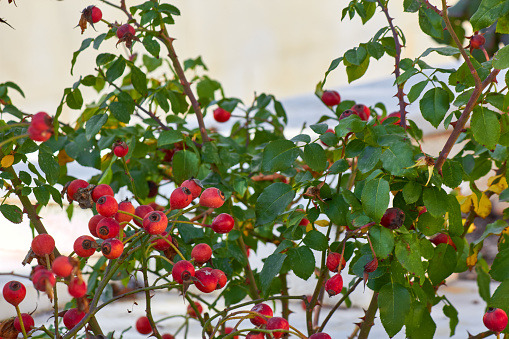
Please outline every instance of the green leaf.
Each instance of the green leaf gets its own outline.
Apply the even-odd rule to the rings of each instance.
[[[483,300],[489,303],[491,298],[490,286],[491,282],[491,278],[489,274],[489,267],[486,261],[482,258],[480,258],[475,266],[475,270],[477,274],[477,282],[478,286],[479,294]]]
[[[471,242],[474,246],[478,244],[489,236],[491,235],[498,234],[502,233],[502,232],[508,225],[506,221],[502,220],[496,220],[496,221],[487,225],[482,235],[477,239]]]
[[[419,103],[422,114],[424,118],[428,121],[436,128],[440,125],[441,122],[444,118],[450,106],[449,99],[449,94],[444,89],[440,88],[434,88],[427,91],[421,99]]]
[[[110,103],[109,108],[114,117],[121,122],[128,123],[130,120],[130,114],[129,109],[124,103],[117,101]]]
[[[440,217],[436,218],[427,212],[419,216],[417,224],[417,229],[422,233],[427,236],[431,236],[439,232],[443,229],[444,222],[444,218]]]
[[[156,58],[159,58],[160,48],[160,46],[158,42],[150,35],[146,35],[142,42],[145,48],[150,54]]]
[[[338,194],[338,195],[333,196],[333,199],[327,201],[328,206],[325,210],[325,213],[333,223],[339,226],[347,226],[347,221],[346,216],[349,211],[349,206],[344,199],[343,196]]]
[[[433,186],[434,187],[425,187],[423,194],[423,201],[429,213],[435,217],[439,217],[443,215],[447,212],[447,205],[443,203],[447,200],[447,193],[443,190],[442,190],[437,187]]]
[[[23,213],[19,207],[13,205],[3,204],[1,205],[0,206],[0,211],[5,218],[11,222],[17,224],[21,223],[23,218]]]
[[[106,80],[111,83],[112,82],[121,76],[124,72],[126,66],[126,62],[124,58],[121,56],[119,56],[108,69],[106,73]]]
[[[310,143],[311,141],[311,137],[309,135],[305,134],[300,134],[290,139],[293,142],[299,142]]]
[[[407,97],[410,102],[411,103],[418,99],[418,98],[428,83],[429,82],[428,80],[424,80],[412,86],[409,92]]]
[[[47,190],[45,186],[38,186],[40,187],[35,187],[33,188],[33,192],[37,200],[37,202],[45,206],[46,205],[48,204],[50,198],[50,194],[48,190]]]
[[[475,140],[484,146],[489,149],[494,149],[500,137],[501,133],[501,127],[496,113],[486,108],[477,106],[474,110],[471,120],[471,127],[473,134]]]
[[[407,12],[414,12],[418,11],[421,5],[420,1],[418,0],[404,0],[403,3],[404,11]]]
[[[363,150],[359,156],[358,161],[358,168],[361,173],[366,173],[372,170],[376,165],[380,159],[383,150],[379,147],[366,146]]]
[[[445,315],[450,319],[449,323],[450,329],[450,337],[454,336],[455,332],[455,330],[459,322],[458,315],[458,311],[451,305],[444,305],[443,310],[444,315]]]
[[[457,264],[457,256],[456,252],[453,247],[447,244],[442,243],[438,245],[435,249],[433,258],[429,262],[428,272],[428,276],[434,286],[438,286],[441,282],[452,274]]]
[[[79,50],[73,53],[73,55],[71,63],[71,68],[70,72],[72,76],[73,74],[73,69],[77,59],[77,57],[80,53],[81,52],[90,46],[91,42],[95,39],[92,38],[88,38],[84,40],[83,39],[81,46]]]
[[[81,92],[78,87],[67,94],[66,99],[67,106],[72,109],[79,109],[81,108],[83,104],[83,100]]]
[[[170,144],[174,144],[174,143],[182,141],[183,139],[182,133],[178,131],[174,130],[168,130],[161,132],[161,133],[158,139],[158,146],[162,146]]]
[[[197,227],[195,227],[191,225],[183,223],[177,223],[177,225],[176,225],[180,235],[182,236],[182,240],[186,243],[190,243],[196,240],[196,239],[200,239],[204,238],[204,235],[203,228]],[[181,220],[186,220],[187,222],[187,219],[183,219]]]
[[[371,180],[366,183],[362,192],[361,199],[362,205],[363,203],[363,208],[367,216],[371,217],[374,221],[378,223],[380,221],[388,206],[390,201],[390,192],[389,183],[385,180],[381,178],[377,178]]]
[[[349,168],[349,163],[344,159],[339,159],[329,168],[328,173],[331,174],[336,174],[344,172],[348,170]]]
[[[448,195],[447,204],[449,227],[449,235],[454,236],[461,236],[464,230],[463,225],[461,210],[459,203],[455,196],[451,195]]]
[[[422,185],[414,181],[409,181],[403,188],[403,189],[402,193],[406,203],[408,204],[412,204],[418,201],[422,193]]]
[[[493,294],[490,301],[487,306],[489,307],[500,308],[504,310],[507,314],[509,311],[509,279],[506,279],[499,285]]]
[[[141,95],[145,96],[147,93],[147,79],[145,73],[143,72],[137,67],[133,65],[131,68],[131,81],[133,85],[133,86]]]
[[[506,14],[498,19],[496,27],[496,33],[507,34],[509,34],[509,14]]]
[[[106,53],[101,53],[103,54],[99,54],[96,58],[96,65],[98,66],[102,66],[114,60],[116,56],[114,54]]]
[[[378,297],[378,305],[380,312],[380,319],[389,337],[392,337],[400,331],[404,324],[406,315],[410,311],[411,301],[411,297],[409,291],[401,285],[397,283],[388,283],[380,289]]]
[[[477,10],[472,16],[470,20],[472,25],[473,31],[478,31],[484,28],[491,26],[499,17],[503,16],[509,12],[509,2],[502,0],[483,0],[479,6]]]
[[[430,339],[434,338],[435,332],[437,327],[424,303],[420,303],[414,300],[410,312],[407,314],[405,323],[406,329],[406,337],[414,339]]]
[[[86,124],[86,135],[87,141],[91,139],[99,132],[102,127],[106,122],[108,118],[109,117],[105,114],[97,114],[99,115],[95,115],[88,120]]]
[[[412,235],[406,234],[399,237],[395,245],[395,252],[396,258],[401,265],[411,274],[421,278],[425,277],[424,276],[424,268],[422,262],[420,251],[420,245],[416,238],[415,233]]]
[[[280,182],[272,184],[263,190],[263,191],[259,196],[256,202],[255,212],[256,214],[256,224],[257,226],[269,223],[275,220],[286,208],[295,196],[295,192],[293,191],[291,186]]]
[[[353,114],[348,117],[339,121],[338,125],[336,125],[335,130],[336,135],[339,137],[344,137],[349,133],[354,132],[361,132],[364,128],[366,126],[366,122],[362,120],[359,116]]]
[[[463,179],[463,169],[460,163],[454,160],[447,159],[444,164],[442,168],[443,182],[446,186],[453,189],[457,187],[462,183]]]
[[[95,38],[93,46],[94,49],[98,50],[101,44],[107,36],[107,33],[102,33],[104,34],[101,34]]]
[[[260,273],[260,277],[261,287],[263,295],[267,296],[267,294],[274,278],[278,275],[280,271],[284,261],[287,256],[287,254],[275,253],[268,256]]]
[[[339,58],[333,60],[330,65],[328,69],[325,74],[324,78],[322,82],[322,86],[325,84],[326,80],[327,77],[329,73],[337,68],[342,61],[343,59],[343,57],[339,57]]]
[[[328,247],[328,239],[324,234],[320,232],[315,230],[310,230],[312,231],[307,232],[305,238],[304,236],[303,242],[312,249],[319,251],[323,251],[327,249]]]
[[[289,249],[287,253],[290,266],[296,275],[300,278],[304,280],[309,279],[313,273],[315,269],[315,258],[312,251],[306,246],[300,246],[302,247],[293,248]]]
[[[43,151],[39,151],[38,159],[38,163],[41,169],[46,175],[46,179],[50,185],[54,185],[57,181],[59,176],[60,170],[59,164],[53,155],[49,153]]]
[[[501,282],[509,278],[509,271],[507,268],[509,264],[509,248],[505,248],[505,249],[497,253],[491,267],[490,274],[493,279]],[[507,226],[507,222],[504,222],[506,225]]]
[[[310,125],[310,127],[315,133],[320,134],[324,134],[328,128],[328,125],[324,123],[322,123],[318,124]]]
[[[354,65],[348,66],[347,65],[346,70],[348,78],[348,82],[350,83],[362,77],[365,73],[366,72],[369,65],[370,58],[365,58],[363,62],[358,66]]]
[[[304,150],[302,157],[304,161],[311,169],[315,171],[320,172],[324,171],[327,167],[328,163],[326,154],[324,149],[319,145],[315,143],[305,145]]]
[[[367,43],[366,47],[369,54],[373,57],[378,60],[384,55],[385,51],[382,45],[378,42],[374,41],[371,41]]]
[[[291,167],[296,159],[300,154],[300,150],[292,141],[286,140],[280,139],[282,140],[275,140],[271,142],[265,147],[263,151],[262,166],[262,171],[267,172],[272,172],[283,171]]]
[[[395,244],[394,239],[394,233],[390,230],[384,227],[377,225],[373,225],[369,230],[369,236],[371,240],[373,248],[378,258],[383,258],[387,257],[391,253],[394,248]]]
[[[432,37],[438,39],[443,39],[442,17],[434,11],[432,9],[420,7],[419,12],[419,24],[423,32]]]
[[[395,141],[388,147],[390,148],[385,149],[381,156],[381,160],[384,168],[388,170],[391,174],[397,176],[402,176],[409,170],[405,169],[413,165],[413,154],[411,146],[404,142]],[[359,163],[360,165],[360,158]]]
[[[448,56],[452,56],[460,54],[459,48],[448,46],[446,47],[442,47],[434,48],[431,47],[427,49],[423,52],[419,58],[422,58],[427,56],[428,55],[432,52],[436,52],[441,55]]]
[[[186,150],[182,150],[175,153],[172,159],[173,174],[175,182],[179,185],[184,181],[188,179],[192,176],[197,177],[200,165],[200,160],[198,156],[194,153]]]

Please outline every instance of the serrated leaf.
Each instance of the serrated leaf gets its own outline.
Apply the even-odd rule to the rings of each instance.
[[[394,235],[392,231],[384,227],[377,225],[373,225],[369,230],[369,236],[373,245],[373,248],[378,258],[384,258],[388,256],[393,250],[395,245],[394,240]]]
[[[490,26],[500,17],[504,15],[509,12],[509,3],[504,0],[483,0],[479,6],[477,10],[472,16],[470,20],[472,25],[473,31],[478,31],[482,29]]]
[[[91,139],[99,132],[102,127],[106,122],[108,118],[109,117],[105,114],[99,114],[92,117],[87,121],[86,126],[86,136],[87,140]]]
[[[404,235],[399,238],[395,245],[395,252],[396,258],[401,265],[411,274],[421,278],[425,277],[424,276],[424,268],[422,262],[420,251],[420,245],[415,236],[411,235]]]
[[[0,211],[5,218],[11,222],[14,223],[18,224],[22,222],[23,213],[19,207],[12,205],[2,204],[4,205],[0,205]]]
[[[119,56],[111,65],[106,72],[106,80],[111,83],[112,82],[120,77],[124,72],[126,65],[126,63],[125,59],[121,56]]]
[[[79,50],[73,53],[73,55],[71,63],[71,68],[70,72],[72,76],[73,74],[73,69],[76,62],[77,58],[80,53],[81,52],[90,46],[91,42],[95,39],[91,38],[86,38],[88,39],[83,40],[81,46]]]
[[[418,98],[428,83],[430,81],[426,80],[424,81],[422,81],[412,86],[407,96],[409,101],[411,103],[418,99]]]
[[[473,134],[475,140],[484,146],[489,149],[494,149],[500,137],[501,133],[501,126],[496,113],[486,108],[480,107],[476,107],[472,115],[471,122],[471,127]]]
[[[304,161],[311,169],[315,171],[320,172],[324,171],[327,167],[328,163],[326,154],[324,149],[319,145],[315,143],[305,145],[304,150],[302,157]]]
[[[173,176],[176,183],[180,185],[184,181],[188,179],[192,176],[197,177],[200,165],[200,160],[198,156],[194,153],[189,151],[182,150],[175,153],[172,159]]]
[[[422,193],[422,185],[414,181],[410,181],[404,185],[403,190],[403,192],[402,190],[404,200],[405,199],[406,204],[412,204],[418,201]]]
[[[496,220],[496,221],[487,225],[482,235],[477,239],[473,241],[472,242],[473,246],[478,244],[489,236],[495,234],[500,234],[508,225],[506,221],[502,220]]]
[[[320,232],[315,230],[310,230],[312,231],[307,232],[305,238],[304,236],[303,242],[312,249],[319,251],[323,251],[327,249],[328,247],[328,239],[324,234]],[[327,221],[327,227],[329,223]]]
[[[261,287],[262,293],[266,296],[268,292],[274,278],[278,275],[280,271],[284,261],[287,256],[286,254],[276,253],[268,256],[260,273],[260,277]]]
[[[134,88],[143,96],[147,94],[147,79],[145,73],[141,71],[138,67],[134,66],[131,66],[131,81],[133,85]]]
[[[380,289],[378,297],[378,305],[380,312],[380,319],[389,337],[392,337],[398,333],[402,328],[404,324],[406,315],[410,310],[411,302],[411,296],[407,289],[398,283],[390,283],[385,285]]]
[[[366,173],[372,170],[376,165],[380,159],[383,150],[379,147],[366,146],[360,154],[358,158],[358,168],[361,173]]]
[[[278,182],[280,183],[274,183],[263,190],[256,202],[255,212],[256,214],[256,225],[263,225],[274,221],[285,209],[295,196],[295,193],[290,185]]]
[[[433,258],[429,261],[428,272],[428,276],[434,286],[438,286],[441,282],[452,274],[457,264],[457,257],[455,249],[451,246],[447,244],[441,242],[435,249]]]
[[[419,102],[420,107],[423,117],[428,121],[436,128],[440,125],[441,122],[444,118],[450,106],[449,100],[449,96],[448,92],[441,88],[434,88],[427,91],[424,95]]]
[[[371,217],[375,222],[379,222],[388,207],[390,200],[389,192],[390,193],[389,183],[385,180],[381,178],[377,178],[371,180],[366,183],[363,189],[361,199],[363,205],[363,209],[367,216]]]
[[[337,161],[329,168],[328,173],[331,174],[336,174],[344,172],[348,170],[349,168],[349,163],[344,159],[340,159]]]
[[[283,171],[291,167],[298,156],[299,156],[300,150],[292,141],[288,140],[276,140],[271,142],[264,148],[262,162],[262,171],[267,172],[272,172]]]
[[[162,146],[175,143],[183,140],[183,136],[181,132],[174,130],[172,130],[162,131],[158,139],[158,146]]]
[[[437,187],[434,186],[430,187],[425,187],[423,194],[423,200],[424,204],[427,208],[428,212],[435,217],[439,217],[443,215],[447,212],[447,205],[443,203],[447,200],[447,193],[443,190],[442,190]]]
[[[301,279],[306,280],[310,278],[313,273],[315,269],[315,258],[312,251],[306,246],[300,246],[302,247],[293,248],[289,249],[287,253],[290,265],[295,274]]]

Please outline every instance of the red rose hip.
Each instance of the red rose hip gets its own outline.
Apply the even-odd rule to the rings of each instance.
[[[16,281],[9,281],[4,285],[3,290],[3,296],[6,301],[14,306],[16,306],[20,304],[24,299],[26,295],[26,289],[24,285],[20,282]]]
[[[72,273],[73,267],[73,266],[68,256],[59,256],[53,261],[52,266],[52,272],[56,275],[63,278],[67,277]]]
[[[323,333],[319,332],[321,333],[316,333],[310,336],[309,339],[332,339],[331,336],[325,333]]]
[[[135,208],[135,215],[140,218],[134,218],[133,220],[135,224],[141,227],[143,226],[143,220],[146,215],[154,210],[151,206],[145,205],[141,205]]]
[[[165,231],[168,224],[168,220],[166,214],[160,211],[154,211],[147,214],[144,218],[143,223],[143,227],[147,233],[154,235],[161,234]]]
[[[381,219],[380,224],[385,227],[392,230],[400,228],[403,224],[405,219],[405,213],[400,209],[396,207],[392,207],[394,208],[388,208],[384,214]]]
[[[115,215],[115,219],[120,223],[125,223],[130,222],[133,218],[133,216],[120,212],[121,211],[126,212],[131,214],[135,214],[135,209],[131,202],[127,200],[120,202],[118,206],[118,210],[116,214]]]
[[[152,328],[149,321],[148,317],[144,316],[141,316],[136,322],[136,328],[139,333],[144,334],[148,334],[152,333]]]
[[[159,251],[164,251],[170,248],[171,247],[170,243],[172,242],[172,238],[170,233],[164,232],[160,235],[164,238],[162,239],[156,239],[152,241],[153,245],[154,243],[153,248]]]
[[[267,322],[266,329],[269,330],[275,330],[280,329],[285,330],[289,330],[289,324],[287,320],[281,317],[271,317]],[[282,332],[273,332],[272,335],[276,338],[281,338],[286,333]]]
[[[31,315],[26,313],[22,313],[21,315],[23,324],[23,326],[26,332],[30,331],[34,326],[35,324],[34,320]],[[17,316],[14,320],[14,326],[18,332],[22,332],[22,330],[20,322],[18,317]]]
[[[211,187],[204,190],[200,197],[199,204],[205,207],[213,208],[217,208],[221,207],[224,203],[225,199],[224,195],[219,189]]]
[[[455,250],[457,249],[456,246],[449,235],[442,233],[440,233],[430,240],[433,244],[437,246],[442,243],[444,243],[452,246]]]
[[[187,314],[191,317],[196,319],[197,317],[195,310],[193,309],[191,305],[188,305],[187,310]],[[203,312],[203,308],[201,304],[199,302],[195,301],[194,301],[194,303],[197,309],[199,314],[200,314]]]
[[[217,107],[213,112],[214,119],[218,122],[222,122],[221,123],[228,121],[230,119],[231,113],[220,107]]]
[[[337,274],[332,277],[326,281],[325,285],[325,289],[329,295],[329,297],[335,296],[336,295],[340,293],[343,287],[343,280],[340,274]]]
[[[230,232],[233,229],[234,225],[234,220],[232,216],[226,213],[222,213],[215,218],[214,219],[211,225],[211,227],[214,231],[214,232],[222,234]]]
[[[80,298],[85,296],[87,292],[87,286],[84,280],[80,278],[76,277],[75,277],[73,278],[72,278],[68,286],[68,290],[69,294],[75,298]]]
[[[73,248],[75,253],[79,256],[85,258],[87,258],[93,255],[98,247],[97,243],[95,241],[92,237],[85,235],[79,237],[75,240]]]
[[[101,251],[104,257],[108,258],[109,259],[116,259],[122,255],[124,248],[123,242],[118,239],[114,238],[109,238],[104,241],[101,246]]]
[[[118,203],[114,197],[112,196],[106,195],[99,198],[96,203],[96,208],[98,213],[106,217],[111,217],[115,215],[117,213],[118,209]]]
[[[182,260],[174,264],[172,271],[172,278],[180,284],[188,280],[195,275],[195,271],[194,267],[190,262],[185,260]]]
[[[362,104],[357,104],[353,106],[352,106],[351,110],[355,112],[355,114],[359,116],[362,120],[367,121],[369,120],[370,114],[370,109],[366,106]]]
[[[85,316],[85,312],[80,311],[76,308],[71,308],[73,309],[70,309],[64,314],[63,319],[64,324],[67,329],[71,329],[79,323]]]
[[[88,225],[90,233],[95,237],[98,237],[96,230],[97,230],[97,224],[105,217],[99,214],[95,215],[89,220]]]
[[[129,24],[124,24],[119,27],[118,28],[116,34],[119,39],[123,38],[128,33],[134,36],[136,33],[135,29]]]
[[[67,196],[69,201],[73,201],[74,200],[74,196],[80,188],[86,188],[90,185],[87,181],[79,179],[78,179],[71,181],[67,188]]]
[[[185,208],[186,207],[192,202],[193,198],[191,190],[190,190],[186,187],[181,187],[177,188],[171,193],[170,198],[170,205],[172,210],[181,209]]]
[[[52,253],[55,247],[55,242],[52,236],[48,234],[38,234],[32,241],[31,246],[32,250],[36,255],[41,256],[45,256],[47,253],[48,255]]]
[[[91,15],[93,23],[95,23],[99,22],[102,18],[102,12],[98,7],[94,6],[92,6],[91,11]]]
[[[189,189],[191,192],[193,200],[194,199],[200,196],[202,190],[202,186],[199,180],[197,179],[192,178],[187,180],[186,180],[182,183],[180,187],[185,187]]]
[[[508,323],[508,317],[505,311],[498,308],[494,308],[490,307],[483,317],[483,323],[488,329],[497,333],[502,332],[506,327]]]
[[[212,251],[211,247],[207,244],[203,243],[201,243],[194,246],[191,253],[191,256],[194,260],[196,264],[201,265],[209,261],[212,255]]]
[[[322,102],[329,107],[338,105],[341,101],[341,99],[339,94],[337,91],[333,91],[327,90],[325,91],[324,91],[321,97]]]
[[[197,288],[201,291],[205,293],[210,293],[217,289],[218,282],[218,278],[212,273],[212,269],[204,268],[205,269],[200,269],[195,272],[195,278],[194,283]]]
[[[340,271],[345,267],[346,263],[345,259],[341,257],[341,254],[334,252],[330,252],[328,256],[327,255],[326,265],[331,272],[336,272]],[[341,267],[340,264],[340,260],[341,262]]]
[[[118,223],[115,219],[111,218],[106,218],[106,217],[99,221],[97,225],[96,232],[98,237],[104,240],[104,239],[113,238],[118,236],[120,231],[120,227]]]
[[[251,309],[251,312],[255,312],[261,315],[262,316],[256,316],[252,318],[250,318],[251,323],[256,326],[261,326],[267,324],[267,318],[269,318],[273,316],[273,312],[272,308],[268,305],[264,303],[260,303],[256,305]]]
[[[92,191],[92,200],[97,203],[98,200],[103,196],[114,196],[114,194],[113,190],[109,185],[105,184],[101,184],[96,186],[95,186],[93,190]]]

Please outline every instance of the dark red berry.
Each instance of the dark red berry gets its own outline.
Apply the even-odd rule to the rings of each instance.
[[[195,278],[194,283],[197,288],[201,291],[205,293],[210,293],[216,290],[218,283],[218,278],[212,273],[212,269],[200,269],[195,272]]]
[[[98,213],[106,217],[112,217],[117,213],[118,209],[118,203],[114,197],[112,196],[107,195],[99,198],[96,203],[96,208]]]
[[[195,275],[195,271],[194,267],[190,262],[185,260],[182,260],[174,264],[172,271],[172,276],[174,280],[180,284],[184,283],[183,282],[188,280]]]
[[[325,285],[325,289],[329,295],[329,297],[335,296],[336,295],[340,293],[343,287],[343,280],[340,274],[338,273],[326,281]]]
[[[169,334],[162,334],[161,337],[163,339],[175,339],[175,337],[173,335]]]
[[[251,331],[247,334],[246,339],[264,339],[265,337],[263,332],[257,332]]]
[[[338,120],[339,121],[344,119],[356,113],[352,110],[348,109],[344,111],[343,111]]]
[[[251,311],[257,313],[261,316],[256,316],[252,318],[250,318],[251,323],[256,326],[261,326],[267,324],[267,319],[273,316],[273,312],[272,308],[268,305],[264,303],[259,303],[252,308]]]
[[[98,222],[96,230],[97,236],[102,239],[104,239],[113,238],[118,236],[120,231],[120,227],[118,223],[115,219],[108,217],[104,218]]]
[[[483,317],[483,322],[486,327],[490,330],[497,333],[502,332],[506,327],[508,323],[508,317],[505,311],[499,308],[494,308],[490,307]]]
[[[324,91],[321,97],[322,102],[324,102],[324,104],[331,107],[331,106],[335,106],[339,104],[341,102],[341,98],[338,92],[333,90],[331,91]]]
[[[164,232],[160,235],[164,238],[162,239],[156,239],[151,242],[154,244],[153,248],[160,251],[164,251],[170,248],[171,247],[170,243],[172,242],[172,238],[170,233]]]
[[[73,248],[75,253],[79,256],[85,258],[87,258],[91,256],[95,253],[98,246],[94,239],[88,235],[84,235],[79,237],[75,240]]]
[[[97,224],[105,217],[99,214],[95,215],[89,220],[88,225],[90,233],[95,237],[98,237],[96,230],[97,228]]]
[[[85,188],[89,186],[89,184],[87,181],[79,179],[75,179],[77,180],[74,180],[68,185],[67,190],[67,196],[69,201],[73,201],[74,200],[74,196],[77,192],[79,188]]]
[[[457,249],[456,246],[449,235],[443,233],[439,233],[439,234],[432,238],[430,241],[437,246],[442,243],[445,243],[452,246],[455,250]]]
[[[380,223],[383,226],[389,229],[396,229],[400,228],[403,224],[405,219],[405,213],[400,209],[396,207],[394,207],[386,210],[386,211],[382,217]]]
[[[289,324],[287,320],[281,317],[271,317],[267,322],[266,329],[269,330],[275,330],[280,329],[285,330],[289,330]],[[273,337],[276,338],[280,338],[286,333],[282,332],[272,332]]]
[[[64,324],[67,329],[71,329],[75,326],[85,317],[86,313],[78,310],[77,308],[74,308],[70,309],[64,314],[63,319]]]
[[[23,326],[26,332],[30,331],[31,329],[35,327],[35,323],[34,320],[31,315],[26,313],[22,313],[21,315],[23,324]],[[14,320],[14,326],[18,332],[22,332],[22,330],[20,322],[18,317],[17,316]]]
[[[116,34],[119,39],[125,38],[124,37],[127,33],[134,35],[136,34],[134,27],[133,27],[129,24],[124,24],[119,27],[118,28]]]
[[[160,211],[154,211],[147,214],[144,218],[143,223],[143,227],[147,233],[154,235],[161,234],[166,230],[168,224],[168,220],[166,214]]]
[[[149,317],[143,316],[139,318],[138,318],[136,322],[136,328],[139,333],[144,334],[149,334],[153,331],[148,318]]]
[[[59,256],[53,261],[52,266],[52,272],[57,276],[64,278],[69,276],[72,272],[74,267],[73,266],[68,256]]]
[[[95,203],[96,202],[103,196],[114,196],[114,194],[113,190],[109,185],[105,184],[101,184],[96,186],[95,186],[93,190],[92,191],[92,199]]]
[[[150,206],[146,205],[143,205],[136,207],[135,212],[134,214],[140,218],[134,218],[133,220],[135,224],[141,227],[142,227],[143,223],[143,220],[146,215],[155,210]]]
[[[357,104],[353,106],[352,106],[351,110],[355,112],[355,114],[359,116],[362,120],[367,121],[369,120],[370,114],[370,109],[366,106],[362,104]]]
[[[342,258],[341,254],[334,252],[330,252],[328,256],[327,255],[326,265],[331,272],[338,272],[338,267],[340,272],[345,266],[346,262],[344,258]],[[341,268],[340,265],[340,261],[341,263]]]
[[[194,310],[191,305],[188,305],[187,309],[187,313],[190,317],[195,318],[197,318],[196,312]],[[199,302],[195,301],[194,302],[194,303],[200,315],[203,311],[203,308]]]
[[[102,12],[98,7],[94,6],[92,8],[91,15],[93,23],[95,23],[99,22],[102,18]]]
[[[48,255],[52,253],[55,247],[55,242],[52,236],[48,234],[38,234],[32,241],[31,246],[32,250],[36,255],[41,256],[45,256],[47,253]]]
[[[124,142],[120,141],[117,141],[117,142],[113,144],[113,151],[116,156],[120,158],[122,158],[127,155],[127,154],[129,151],[128,145]],[[120,27],[118,31],[117,29],[117,36],[120,29]]]
[[[187,180],[186,180],[182,183],[180,187],[185,187],[189,189],[191,192],[193,200],[194,199],[200,196],[202,190],[202,186],[199,180],[197,179],[192,178]]]
[[[9,281],[4,285],[3,290],[3,296],[6,301],[14,306],[19,305],[24,299],[26,295],[26,289],[24,285],[20,282],[16,281]]]
[[[101,251],[104,256],[105,257],[109,259],[116,259],[122,255],[124,248],[123,242],[118,239],[114,238],[109,238],[104,241],[101,246]]]
[[[75,278],[72,278],[68,286],[68,290],[69,294],[75,298],[81,298],[85,296],[87,292],[87,286],[84,280],[78,277],[73,277]]]
[[[217,107],[213,112],[214,119],[218,122],[222,122],[221,123],[228,121],[230,119],[231,113],[228,111],[227,111],[220,107]]]
[[[170,206],[172,210],[181,209],[185,208],[186,207],[192,202],[193,198],[191,190],[190,190],[186,187],[181,187],[177,188],[171,193],[170,198]]]
[[[38,268],[37,269],[32,276],[32,281],[35,288],[40,291],[49,293],[55,284],[57,282],[53,273],[42,266]]]
[[[191,256],[194,260],[197,265],[201,265],[209,261],[212,255],[212,251],[211,247],[207,244],[203,243],[201,243],[194,246],[191,253]]]
[[[211,187],[204,190],[200,197],[199,204],[205,207],[213,208],[217,208],[221,207],[224,203],[225,199],[224,195],[219,189]]]
[[[474,49],[479,49],[485,44],[486,40],[484,36],[480,34],[474,34],[471,38],[470,42],[470,46]]]
[[[213,268],[212,273],[218,280],[217,286],[216,289],[221,289],[226,285],[227,281],[227,277],[225,273],[222,270],[218,269],[214,269]]]
[[[42,142],[46,141],[50,138],[53,133],[53,121],[51,117],[47,113],[43,112],[40,112],[32,116],[32,120],[28,130],[29,137],[33,140]]]
[[[234,220],[232,216],[226,213],[222,213],[217,216],[212,222],[211,227],[214,231],[214,232],[222,234],[230,232],[233,229],[234,225]]]

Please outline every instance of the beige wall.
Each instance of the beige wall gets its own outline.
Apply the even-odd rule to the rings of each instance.
[[[216,0],[212,1],[178,0],[171,2],[181,9],[182,16],[176,18],[177,24],[170,29],[173,36],[178,39],[175,45],[181,60],[202,55],[210,70],[211,76],[221,81],[228,95],[251,101],[255,91],[272,93],[279,97],[287,97],[312,92],[332,60],[360,42],[367,42],[372,35],[387,22],[378,9],[375,20],[362,27],[359,19],[340,21],[341,10],[349,2],[333,0],[310,1],[298,0]],[[74,77],[69,74],[71,54],[80,47],[82,39],[95,36],[107,30],[105,23],[97,23],[98,34],[89,29],[82,35],[76,26],[82,9],[90,4],[98,5],[103,10],[104,18],[110,21],[125,21],[125,16],[118,11],[98,1],[87,2],[83,1],[17,0],[18,8],[4,0],[0,2],[0,13],[16,30],[0,24],[0,83],[8,80],[17,82],[26,92],[27,100],[18,101],[20,106],[30,112],[44,110],[53,113],[60,100],[63,88],[68,87],[82,75],[86,75],[93,71],[95,56],[100,52],[90,49],[79,55]],[[402,13],[402,1],[391,1],[390,10],[395,22],[408,32],[407,43],[403,57],[415,57],[422,52],[430,39],[415,29],[417,22],[417,14]],[[385,56],[380,62],[372,62],[364,82],[390,75],[393,68],[393,60]],[[348,84],[342,67],[330,75],[328,87],[335,87]],[[100,51],[125,52],[121,46],[115,49],[115,41],[110,40],[103,43]],[[141,2],[126,0],[129,7]]]

